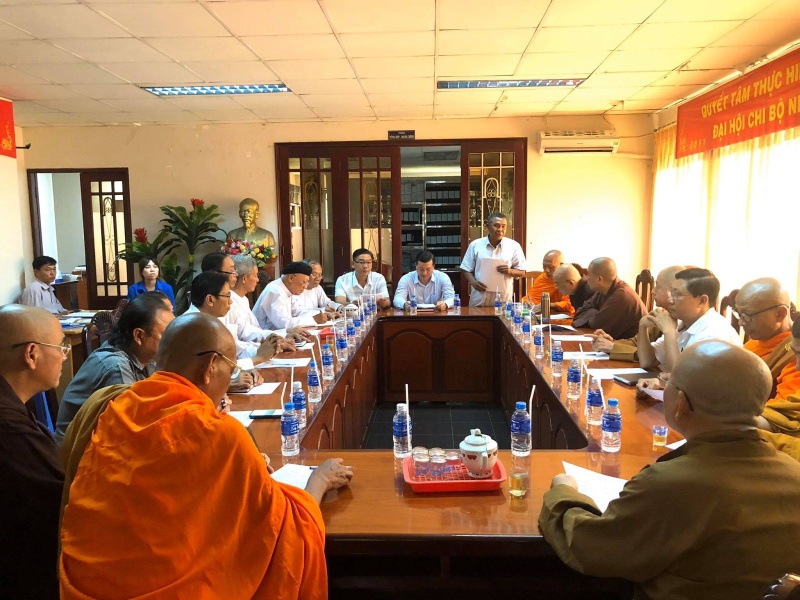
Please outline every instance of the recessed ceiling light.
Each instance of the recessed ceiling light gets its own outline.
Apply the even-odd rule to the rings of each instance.
[[[437,89],[471,89],[516,88],[557,87],[572,87],[580,85],[585,79],[583,78],[571,78],[569,79],[537,79],[515,80],[472,80],[450,81],[437,81]]]
[[[143,89],[157,96],[195,96],[218,95],[233,95],[252,94],[275,93],[290,92],[291,90],[284,84],[227,85],[189,86],[163,87],[143,87]]]

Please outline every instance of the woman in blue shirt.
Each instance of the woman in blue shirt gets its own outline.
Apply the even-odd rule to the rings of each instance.
[[[139,295],[149,291],[158,291],[164,293],[170,301],[173,307],[173,314],[175,311],[175,301],[173,289],[170,285],[159,278],[160,268],[152,258],[144,258],[139,261],[139,267],[142,281],[134,284],[129,287],[128,296],[128,301]]]

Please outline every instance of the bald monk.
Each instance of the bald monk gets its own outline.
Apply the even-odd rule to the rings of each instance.
[[[553,281],[559,293],[563,296],[568,296],[569,305],[570,303],[568,314],[573,315],[575,311],[575,306],[580,307],[594,294],[588,285],[588,277],[582,274],[575,263],[565,263],[558,267],[553,274]]]
[[[62,600],[93,598],[251,598],[322,599],[327,597],[327,579],[324,552],[324,524],[318,504],[326,492],[347,484],[352,474],[336,459],[326,461],[312,473],[305,490],[277,483],[270,477],[267,465],[244,427],[232,417],[218,413],[215,405],[224,395],[235,366],[236,345],[231,334],[215,317],[194,313],[176,318],[167,328],[159,346],[156,374],[135,384],[108,403],[98,420],[73,480],[63,518],[59,567]]]
[[[55,568],[58,534],[58,507],[64,476],[58,458],[55,438],[47,428],[38,422],[25,403],[34,395],[57,386],[69,346],[63,346],[64,335],[57,319],[49,312],[41,308],[10,304],[0,308],[0,430],[0,571],[0,598],[47,600],[58,598],[58,584]]]
[[[544,256],[542,262],[542,267],[543,271],[533,282],[526,295],[522,298],[522,302],[529,302],[533,304],[536,311],[540,310],[541,299],[544,292],[548,292],[550,299],[551,313],[566,313],[571,315],[573,311],[569,299],[559,291],[553,279],[553,275],[556,269],[563,264],[564,261],[562,252],[558,250],[550,250]]]
[[[664,394],[664,413],[668,424],[686,436],[686,444],[643,469],[625,485],[620,496],[602,513],[591,499],[579,492],[574,479],[563,474],[554,477],[551,489],[545,493],[539,523],[546,539],[567,565],[590,576],[626,578],[634,582],[634,597],[653,600],[681,598],[743,600],[760,598],[776,574],[798,569],[800,556],[800,464],[761,440],[755,426],[771,387],[771,377],[765,364],[751,353],[721,340],[704,340],[688,348],[679,356]]]
[[[616,264],[612,259],[604,257],[594,259],[589,265],[587,280],[590,289],[594,292],[593,296],[577,309],[573,321],[573,327],[588,327],[592,329],[601,329],[614,338],[629,338],[636,334],[640,320],[647,312],[643,302],[630,286],[618,278]]]
[[[618,360],[634,362],[638,362],[638,333],[630,338],[616,340],[601,329],[599,329],[589,336],[593,338],[593,350],[609,354],[611,360]],[[670,304],[670,289],[677,273],[684,270],[684,266],[670,266],[660,271],[656,279],[652,292],[655,305],[668,311]],[[653,342],[661,336],[661,331],[655,327],[649,327],[647,330],[649,342]]]

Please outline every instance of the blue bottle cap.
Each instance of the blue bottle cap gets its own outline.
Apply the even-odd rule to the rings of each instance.
[[[526,406],[525,402],[519,401],[520,402],[516,402],[516,409],[519,410],[526,410]]]
[[[328,344],[324,344],[322,348],[325,349],[331,350],[330,349],[330,345]]]
[[[614,406],[618,406],[618,399],[614,398],[609,398],[607,401],[609,407]]]
[[[295,406],[294,403],[290,402],[289,403],[285,403],[284,408],[285,411],[291,411],[295,410]]]

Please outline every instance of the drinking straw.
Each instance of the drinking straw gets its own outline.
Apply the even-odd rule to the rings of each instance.
[[[407,433],[409,452],[411,449],[411,423],[410,412],[409,389],[409,385],[405,384],[406,405],[407,409]]]
[[[321,363],[317,362],[316,356],[315,353],[315,343],[312,343],[311,346],[312,355],[312,359],[315,363],[317,366],[318,370],[322,369],[321,368]]]
[[[291,368],[290,382],[290,386],[292,389],[293,391],[294,375],[294,364]]]
[[[287,384],[285,381],[284,384],[280,399],[280,407],[283,408],[284,404],[285,403],[283,403],[286,390]]]
[[[535,383],[532,387],[529,400],[529,409],[528,413],[532,415],[532,401],[534,396],[535,388],[536,390],[536,386]]]

